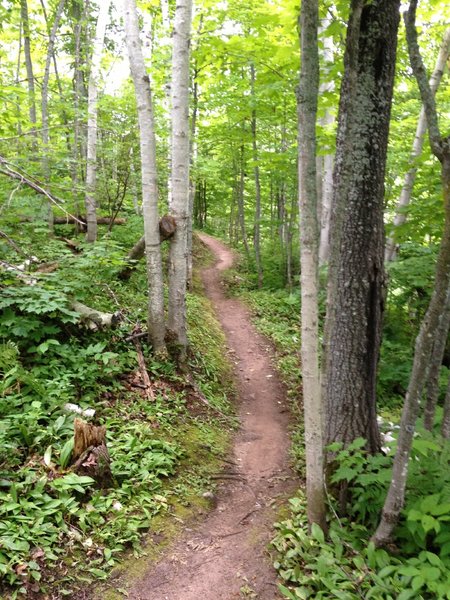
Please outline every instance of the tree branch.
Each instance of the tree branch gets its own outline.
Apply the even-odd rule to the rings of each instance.
[[[72,219],[82,224],[77,217],[71,215],[68,211],[63,208],[64,201],[58,198],[46,190],[37,182],[33,181],[30,177],[20,173],[11,168],[9,162],[2,156],[0,156],[0,164],[3,168],[0,169],[0,173],[4,174],[13,179],[18,180],[26,185],[38,193],[45,196],[54,204]]]
[[[418,84],[419,89],[427,120],[430,144],[433,153],[442,163],[443,157],[442,138],[440,133],[436,108],[435,99],[429,84],[427,75],[418,44],[418,37],[415,23],[418,0],[411,0],[408,11],[404,15],[404,19],[406,31],[406,36],[410,61],[413,72]]]

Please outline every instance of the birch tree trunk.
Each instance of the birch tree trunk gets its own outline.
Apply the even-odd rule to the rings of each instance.
[[[88,91],[88,119],[87,130],[86,187],[85,204],[87,219],[87,233],[86,240],[89,242],[95,242],[97,238],[96,190],[97,156],[97,142],[98,130],[97,126],[98,108],[98,88],[101,70],[101,60],[105,34],[108,18],[110,0],[101,0],[99,3],[99,12],[97,20],[96,31],[91,61]]]
[[[36,125],[37,121],[36,110],[36,100],[35,85],[31,53],[30,30],[28,8],[28,4],[27,0],[20,0],[21,10],[21,16],[23,36],[23,44],[26,68],[29,100],[29,116],[31,124],[32,140],[33,138],[32,146],[33,152],[37,153],[37,138]]]
[[[320,202],[319,219],[320,231],[319,254],[319,264],[323,265],[328,262],[329,254],[329,244],[331,213],[331,209],[333,193],[333,178],[334,154],[327,154],[322,157],[318,157],[320,165],[320,197],[319,195]],[[333,45],[332,37],[323,37],[323,59],[326,65],[332,65],[334,60]],[[332,126],[335,120],[333,113],[327,108],[325,114],[320,120],[320,125],[325,128]],[[334,89],[334,81],[328,81],[320,85],[320,92],[332,92]],[[324,19],[321,28],[323,32],[329,24],[329,19]]]
[[[255,210],[254,233],[253,239],[256,265],[258,280],[258,288],[262,288],[263,278],[263,274],[261,261],[260,242],[260,238],[261,204],[261,196],[260,173],[258,162],[257,132],[256,110],[253,106],[251,116],[252,149],[253,153],[254,170],[255,188]],[[255,69],[254,64],[251,64],[251,94],[254,106],[256,102],[255,93]]]
[[[419,89],[427,120],[431,150],[441,163],[445,219],[444,230],[437,262],[435,282],[435,287],[425,316],[416,340],[413,367],[403,409],[392,473],[392,479],[383,509],[380,523],[372,539],[377,547],[385,545],[391,540],[393,531],[398,521],[404,500],[409,459],[415,427],[426,377],[434,337],[438,328],[442,309],[445,304],[450,281],[450,137],[442,138],[440,134],[434,95],[430,88],[418,45],[415,19],[417,0],[411,0],[408,11],[404,16],[410,61]]]
[[[73,133],[70,170],[71,174],[72,190],[74,201],[74,211],[76,216],[79,217],[81,213],[80,204],[79,179],[80,173],[79,166],[84,163],[84,157],[81,152],[82,145],[81,141],[83,130],[81,125],[80,112],[82,101],[86,98],[85,87],[83,80],[82,63],[81,44],[83,29],[83,22],[86,21],[86,12],[82,12],[79,3],[75,0],[72,4],[73,27],[74,37],[74,67],[73,84],[74,94],[73,106],[74,110]],[[76,223],[76,231],[80,231],[79,223]],[[87,6],[85,5],[84,11],[86,11]]]
[[[139,35],[139,29],[137,12],[135,0],[124,0],[125,33],[132,77],[134,82],[138,113],[140,136],[142,195],[144,222],[144,233],[148,283],[149,287],[148,322],[149,339],[156,354],[165,354],[165,332],[163,278],[160,242],[158,204],[158,188],[156,158],[156,143],[155,139],[152,100],[149,78],[145,67]]]
[[[396,212],[393,223],[394,230],[386,242],[385,257],[386,262],[395,260],[397,253],[395,238],[395,229],[401,225],[406,221],[406,215],[404,211],[410,202],[417,170],[416,161],[422,152],[424,139],[427,127],[427,121],[424,107],[422,107],[417,126],[414,140],[409,160],[411,167],[406,174],[400,196],[396,208]],[[446,30],[436,63],[434,71],[429,81],[430,90],[434,95],[438,88],[444,72],[450,49],[450,28]]]
[[[326,524],[325,495],[324,491],[322,402],[320,384],[319,355],[318,310],[318,249],[319,231],[317,214],[316,161],[316,136],[315,132],[319,84],[319,63],[317,34],[318,24],[318,0],[302,0],[300,19],[301,45],[301,62],[300,83],[297,96],[299,127],[298,143],[299,151],[299,192],[301,260],[301,353],[305,434],[307,508],[309,524],[316,523],[325,529]]]
[[[43,79],[42,83],[41,98],[42,128],[42,136],[43,152],[42,163],[43,177],[46,187],[48,188],[50,177],[49,152],[49,132],[48,109],[48,91],[50,72],[50,67],[54,54],[55,39],[63,9],[65,4],[65,0],[60,0],[56,9],[52,28],[49,35],[46,60]],[[48,203],[48,224],[50,229],[53,230],[53,212],[51,203]]]
[[[177,360],[182,365],[187,361],[186,302],[188,253],[188,227],[190,223],[189,214],[189,177],[190,155],[189,130],[189,50],[192,13],[192,0],[176,0],[173,36],[172,80],[171,88],[172,92],[171,186],[172,196],[170,211],[176,222],[176,230],[170,245],[169,262],[169,288],[168,329],[175,344]]]
[[[326,442],[340,441],[347,445],[360,436],[366,438],[368,450],[374,453],[381,447],[376,416],[376,376],[379,354],[384,298],[384,272],[383,268],[384,236],[383,224],[384,180],[391,104],[393,89],[399,16],[399,0],[378,0],[368,3],[363,0],[352,0],[344,61],[344,75],[341,90],[335,164],[327,310],[324,344],[326,371],[323,378],[325,388]]]

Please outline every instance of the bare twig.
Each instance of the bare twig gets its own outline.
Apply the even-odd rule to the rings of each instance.
[[[155,400],[155,396],[152,385],[146,366],[141,344],[139,339],[135,338],[132,340],[136,349],[138,362],[146,392],[147,398],[153,401]],[[139,333],[138,325],[135,329],[136,333]]]
[[[29,258],[29,255],[20,248],[12,238],[8,236],[5,232],[1,231],[0,232],[0,237],[4,238],[11,247],[19,254],[25,257],[25,258]]]
[[[1,173],[26,185],[38,193],[44,195],[51,202],[59,208],[72,219],[81,224],[84,224],[76,217],[63,208],[64,201],[56,197],[41,186],[39,182],[33,180],[30,176],[20,173],[12,168],[10,167],[11,163],[1,156],[0,157],[0,164],[3,167],[0,171]]]

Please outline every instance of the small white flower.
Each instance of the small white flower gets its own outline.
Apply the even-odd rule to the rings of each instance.
[[[115,511],[120,512],[118,511],[122,510],[123,506],[120,502],[116,500],[113,504],[112,507]]]

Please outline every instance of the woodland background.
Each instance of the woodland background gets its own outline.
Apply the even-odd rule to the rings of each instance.
[[[230,370],[222,361],[222,338],[188,259],[183,294],[188,307],[174,305],[174,239],[170,218],[158,231],[158,216],[174,213],[174,191],[172,127],[175,82],[172,58],[175,1],[138,2],[141,45],[153,97],[155,159],[152,223],[165,280],[148,288],[150,240],[147,236],[147,272],[140,260],[144,246],[134,246],[144,234],[142,170],[136,89],[129,72],[121,2],[4,0],[0,4],[0,250],[0,372],[0,567],[5,593],[15,597],[58,588],[63,595],[94,578],[105,578],[126,548],[139,552],[141,533],[197,500],[233,427]],[[303,491],[291,500],[289,517],[277,524],[276,563],[283,581],[279,591],[287,598],[450,598],[450,487],[449,464],[450,396],[448,392],[450,295],[441,304],[428,354],[427,375],[419,392],[426,415],[412,432],[406,498],[388,545],[371,542],[390,485],[401,411],[412,372],[415,342],[435,289],[436,262],[443,238],[446,180],[424,130],[416,131],[423,103],[410,63],[404,24],[399,27],[384,190],[386,299],[376,391],[381,439],[371,447],[369,432],[350,426],[347,437],[328,439],[333,473],[325,492],[327,523],[312,517]],[[252,306],[258,327],[273,339],[298,422],[293,433],[293,458],[301,477],[305,474],[304,433],[301,416],[299,360],[301,312],[298,151],[298,93],[300,61],[298,3],[291,0],[200,2],[193,13],[188,71],[190,97],[185,169],[186,247],[199,265],[208,261],[203,248],[189,236],[190,225],[221,237],[240,250],[240,265],[225,278],[230,292],[245,298]],[[320,2],[318,18],[318,56],[320,63],[316,133],[317,147],[318,287],[319,342],[325,317],[337,123],[348,25],[361,2]],[[445,1],[419,4],[416,20],[421,54],[429,77],[435,71],[437,117],[443,140],[450,124],[448,77],[449,32]],[[96,425],[105,425],[109,475],[115,482],[106,494],[97,488],[100,473],[78,474],[72,470],[74,418],[91,418],[94,409]],[[151,328],[155,292],[169,307],[169,336],[158,345]],[[83,576],[73,569],[90,563]],[[149,323],[150,343],[142,335]]]

